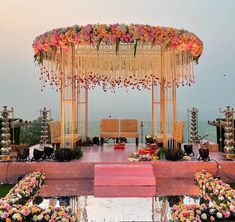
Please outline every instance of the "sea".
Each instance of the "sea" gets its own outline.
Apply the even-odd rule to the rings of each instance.
[[[207,123],[207,121],[199,121],[198,124],[198,135],[202,137],[205,137],[205,139],[213,142],[217,142],[216,139],[216,127],[212,126]],[[99,136],[100,132],[100,121],[89,121],[88,128],[88,133],[90,137],[92,137]],[[143,126],[144,124],[143,130],[143,134],[144,136],[150,134],[151,134],[151,121],[143,121]],[[183,142],[187,143],[188,141],[188,125],[186,121],[185,124],[183,135]],[[133,140],[132,139],[128,139],[128,142],[133,142]],[[140,127],[139,132],[141,132],[141,128]]]

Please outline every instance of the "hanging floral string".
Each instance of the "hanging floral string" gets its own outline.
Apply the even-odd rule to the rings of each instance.
[[[101,24],[94,25],[77,26],[55,29],[38,36],[33,43],[34,55],[35,61],[39,63],[41,67],[41,79],[44,83],[48,81],[52,87],[54,86],[60,90],[61,86],[62,76],[68,85],[74,81],[79,82],[81,86],[89,89],[99,85],[103,87],[104,91],[121,87],[142,89],[151,89],[152,85],[163,84],[167,87],[171,87],[172,84],[181,85],[190,85],[194,82],[193,61],[198,61],[203,49],[203,45],[200,39],[195,35],[187,31],[164,27],[132,24],[128,25],[120,24],[107,25]],[[71,64],[73,64],[73,71],[71,74]]]

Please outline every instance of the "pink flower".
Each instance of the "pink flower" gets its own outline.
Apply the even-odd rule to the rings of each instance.
[[[231,204],[230,206],[230,210],[231,212],[235,212],[235,206]]]
[[[1,218],[5,218],[3,219],[8,218],[9,214],[10,213],[4,212],[1,216]]]
[[[12,206],[8,204],[7,203],[6,208],[8,211],[12,209]]]
[[[226,218],[230,217],[230,212],[228,211],[224,212],[223,213],[224,217]]]

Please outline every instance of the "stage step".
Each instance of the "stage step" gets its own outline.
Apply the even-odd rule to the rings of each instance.
[[[156,184],[155,175],[154,177],[153,169],[151,164],[97,164],[95,165],[94,182],[94,186],[127,186],[125,185],[132,186],[155,186]]]

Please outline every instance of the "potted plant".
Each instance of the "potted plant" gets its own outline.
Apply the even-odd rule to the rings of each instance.
[[[56,160],[58,160],[62,162],[65,161],[70,161],[72,158],[72,152],[70,148],[58,148],[60,147],[56,148],[55,155]]]

